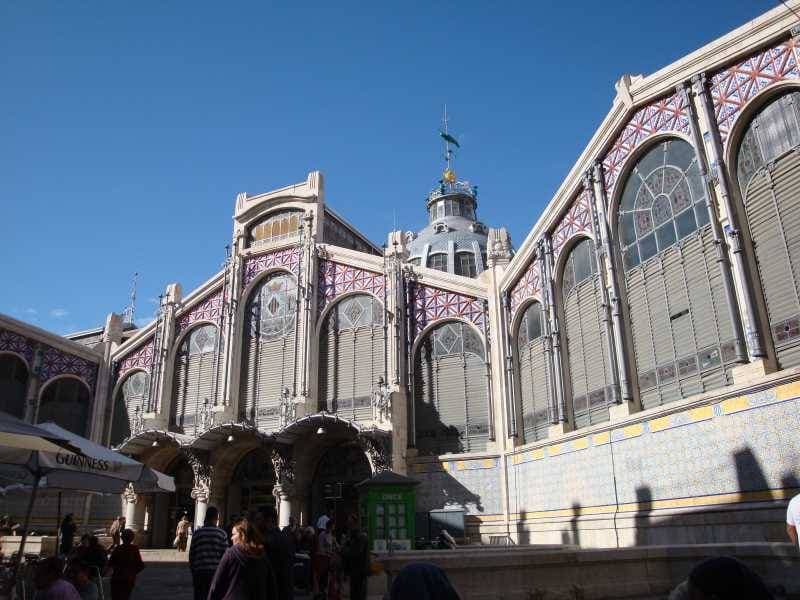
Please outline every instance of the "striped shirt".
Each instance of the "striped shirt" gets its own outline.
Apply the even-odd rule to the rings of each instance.
[[[189,561],[190,567],[193,572],[204,571],[215,571],[223,555],[228,548],[228,540],[227,535],[224,530],[218,527],[210,526],[204,526],[195,531],[192,539],[189,554]]]

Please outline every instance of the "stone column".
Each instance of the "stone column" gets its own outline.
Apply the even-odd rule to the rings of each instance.
[[[554,259],[550,235],[545,233],[540,250],[544,258],[543,265],[545,269],[542,275],[542,295],[549,310],[550,338],[552,342],[553,382],[555,404],[557,421],[549,428],[548,437],[554,437],[568,430],[569,425],[567,401],[564,386],[564,381],[561,350],[561,334],[557,308],[555,302],[555,283],[553,274],[554,264]]]
[[[711,176],[716,184],[716,188],[719,193],[719,199],[729,223],[724,228],[727,242],[732,254],[732,271],[736,286],[741,295],[739,304],[743,313],[745,338],[751,359],[765,358],[767,355],[762,338],[755,306],[755,294],[752,287],[752,279],[749,274],[742,241],[742,234],[738,224],[731,194],[731,188],[724,160],[721,137],[715,115],[715,111],[705,73],[692,78],[694,96],[698,99],[701,117],[709,138],[708,148],[711,166]]]
[[[202,527],[208,505],[208,502],[211,494],[212,468],[209,462],[207,453],[190,450],[184,450],[185,454],[192,469],[194,478],[191,496],[196,502],[195,509],[194,524],[194,528]]]
[[[36,344],[34,351],[33,363],[31,367],[29,379],[26,392],[25,419],[28,422],[35,423],[38,415],[38,397],[41,383],[39,376],[41,368],[43,350],[40,344]]]
[[[122,494],[123,506],[123,512],[126,522],[125,527],[138,532],[139,527],[136,521],[137,514],[136,511],[136,507],[138,496],[135,491],[132,484],[129,484]]]
[[[278,483],[273,488],[273,495],[276,497],[279,520],[278,524],[281,529],[289,525],[289,520],[292,515],[292,500],[295,491],[293,484],[287,483]]]

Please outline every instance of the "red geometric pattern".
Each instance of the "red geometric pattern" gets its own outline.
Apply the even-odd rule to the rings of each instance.
[[[590,190],[583,190],[562,220],[556,228],[553,234],[553,248],[554,256],[557,257],[567,241],[572,237],[579,234],[586,234],[590,233],[592,228],[591,219],[591,211],[590,206],[593,196]]]
[[[0,351],[8,351],[17,353],[23,356],[28,363],[29,369],[33,365],[36,348],[39,347],[42,353],[42,361],[39,373],[39,379],[43,384],[52,378],[59,375],[74,375],[84,380],[93,392],[94,390],[99,366],[96,362],[71,354],[5,329],[0,329]]]
[[[317,309],[320,314],[325,306],[344,293],[354,291],[366,291],[374,293],[378,298],[382,298],[386,282],[384,274],[370,271],[320,258],[318,268],[318,298]]]
[[[300,261],[300,249],[296,247],[286,249],[248,257],[245,261],[244,266],[243,285],[246,286],[260,273],[271,268],[281,266],[287,267],[296,274],[299,273]]]
[[[26,337],[6,329],[0,328],[0,352],[5,351],[16,353],[24,357],[29,368],[32,366],[35,352],[35,342]]]
[[[153,361],[154,337],[151,337],[134,351],[126,355],[123,359],[118,362],[117,375],[118,378],[122,377],[126,372],[136,368],[143,369],[149,373]]]
[[[797,56],[798,48],[796,43],[792,38],[773,47],[762,51],[712,77],[711,82],[711,92],[721,136],[725,140],[739,115],[743,106],[759,92],[773,84],[789,79],[797,79],[800,75]]]
[[[188,311],[179,316],[176,325],[176,336],[188,327],[194,323],[202,320],[216,322],[220,317],[223,306],[223,298],[222,289],[219,288],[208,295],[199,302],[191,307]]]
[[[511,309],[511,316],[513,317],[516,311],[525,300],[536,297],[540,297],[541,293],[541,279],[540,264],[538,260],[534,258],[523,275],[510,291]]]
[[[414,338],[428,325],[447,318],[460,317],[483,329],[485,321],[484,304],[483,300],[457,293],[416,283],[413,286],[413,304]]]
[[[610,197],[619,174],[627,158],[635,148],[654,134],[662,132],[680,132],[689,135],[689,115],[688,106],[682,95],[676,94],[654,102],[636,112],[615,141],[611,149],[602,161],[605,174],[605,187],[607,193]]]
[[[76,376],[86,382],[91,390],[94,391],[99,365],[96,363],[83,358],[62,351],[58,349],[43,345],[42,362],[40,374],[40,380],[45,384],[54,377],[67,374]]]

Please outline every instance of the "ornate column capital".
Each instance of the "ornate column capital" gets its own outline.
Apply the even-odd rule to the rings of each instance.
[[[128,483],[125,489],[121,494],[121,496],[124,502],[134,504],[138,501],[138,496],[136,492],[132,483]]]
[[[294,483],[295,479],[295,461],[290,455],[288,451],[273,447],[271,454],[271,459],[275,473],[277,483],[282,486],[290,485]]]
[[[207,502],[211,494],[211,488],[213,472],[213,468],[209,462],[208,455],[206,452],[189,449],[184,449],[183,453],[187,459],[192,470],[194,478],[191,496],[193,499]]]
[[[391,460],[389,452],[385,442],[376,439],[366,435],[360,434],[357,438],[358,445],[365,453],[368,457],[376,473],[380,473],[389,470],[391,465]]]

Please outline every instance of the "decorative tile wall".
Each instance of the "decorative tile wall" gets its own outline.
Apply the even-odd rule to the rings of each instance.
[[[98,363],[63,351],[6,329],[0,327],[0,351],[8,351],[17,353],[24,357],[28,364],[29,369],[33,366],[34,358],[37,346],[41,349],[41,362],[39,374],[39,379],[43,386],[52,378],[62,375],[73,375],[83,380],[94,392],[99,367]]]
[[[117,379],[121,378],[129,371],[136,368],[143,369],[149,373],[153,362],[154,342],[154,338],[152,335],[135,349],[118,361],[117,374]]]
[[[318,265],[318,299],[317,306],[318,314],[322,312],[326,306],[339,296],[347,292],[360,291],[370,292],[382,300],[386,283],[384,274],[371,271],[325,259],[320,259]]]
[[[518,308],[527,300],[533,298],[541,299],[541,273],[540,264],[536,257],[534,257],[526,270],[510,291],[511,318],[513,319]]]
[[[613,507],[617,501],[623,511],[635,510],[644,503],[653,501],[683,506],[702,505],[705,497],[726,494],[735,494],[774,489],[800,487],[800,439],[794,433],[800,425],[800,386],[798,382],[735,398],[570,441],[512,455],[509,462],[510,513],[530,514],[583,507]]]
[[[795,39],[788,39],[772,47],[759,52],[741,62],[714,75],[711,80],[711,93],[722,140],[726,140],[744,105],[762,90],[778,82],[800,77],[797,54],[799,50]]]
[[[299,274],[300,266],[300,248],[294,247],[285,249],[247,257],[243,266],[243,288],[250,284],[260,272],[276,267],[285,267],[295,274]]]
[[[591,204],[593,197],[591,190],[583,190],[576,199],[564,217],[554,230],[552,238],[553,253],[556,258],[569,240],[576,235],[591,235],[592,231]]]
[[[414,339],[427,326],[438,321],[456,317],[464,319],[476,325],[482,330],[485,322],[484,305],[483,300],[455,292],[448,291],[414,282],[412,291],[413,299],[412,314]]]
[[[496,515],[502,513],[502,506],[499,462],[498,458],[464,460],[441,463],[423,463],[415,465],[415,469],[411,476],[422,482],[417,488],[417,512],[423,512],[436,509],[453,508],[463,508],[468,515]]]
[[[184,312],[178,316],[176,324],[176,337],[194,323],[200,321],[207,321],[218,322],[224,305],[223,299],[222,288],[220,287],[212,292],[201,300],[193,305]]]
[[[605,189],[610,200],[611,196],[620,173],[626,161],[630,155],[638,146],[657,133],[670,132],[676,132],[689,135],[690,131],[688,106],[682,95],[676,93],[668,97],[660,99],[637,111],[613,143],[611,149],[602,160],[605,176]]]

